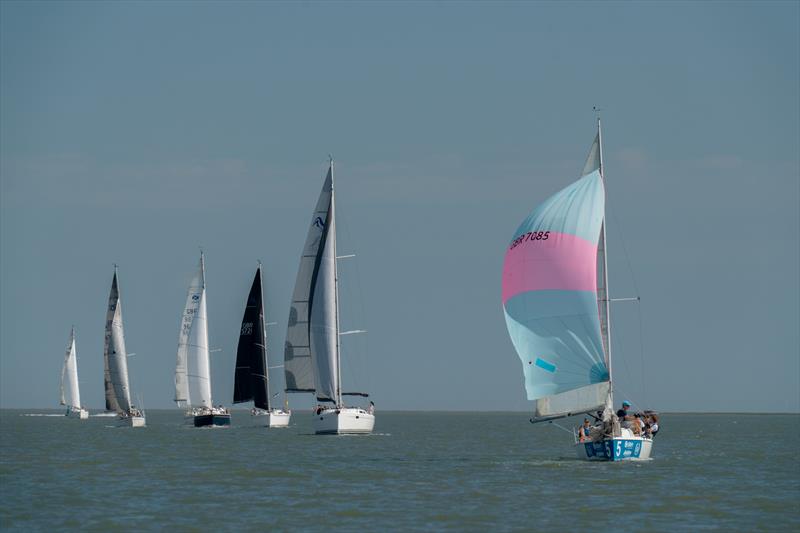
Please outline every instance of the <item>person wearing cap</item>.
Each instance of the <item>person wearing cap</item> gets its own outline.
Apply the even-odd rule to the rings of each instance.
[[[621,427],[630,428],[631,423],[634,419],[633,415],[629,414],[627,410],[631,407],[631,403],[625,399],[622,404],[622,408],[616,412],[618,419],[619,417]]]

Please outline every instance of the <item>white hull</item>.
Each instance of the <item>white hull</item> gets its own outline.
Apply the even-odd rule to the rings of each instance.
[[[69,418],[74,418],[84,420],[89,418],[89,414],[88,410],[82,408],[80,409],[71,409],[65,414]]]
[[[372,432],[374,425],[375,417],[364,409],[351,407],[336,409],[326,409],[319,412],[314,411],[313,420],[313,427],[316,434],[368,434]]]
[[[250,426],[276,428],[288,427],[291,415],[291,411],[285,411],[278,409],[273,409],[269,411],[258,410],[256,413],[250,413]]]
[[[144,416],[132,416],[130,417],[119,417],[118,420],[119,425],[123,427],[130,427],[134,428],[139,427],[146,427],[146,420]]]

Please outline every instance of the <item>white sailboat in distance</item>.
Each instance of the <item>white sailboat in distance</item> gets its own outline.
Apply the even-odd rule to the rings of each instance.
[[[179,407],[186,409],[184,420],[195,427],[218,426],[230,426],[231,416],[226,408],[213,406],[211,398],[211,384],[206,302],[206,292],[204,262],[204,255],[201,250],[199,268],[189,285],[187,298],[180,325],[175,375],[175,401]]]
[[[104,384],[106,400],[106,410],[116,412],[121,425],[132,427],[145,427],[145,415],[143,411],[132,404],[131,399],[127,359],[128,355],[126,349],[122,316],[121,297],[118,285],[117,266],[114,264],[114,273],[109,297],[105,328],[104,359]]]
[[[77,418],[83,420],[88,419],[89,415],[88,410],[82,407],[80,401],[80,397],[76,353],[75,329],[73,325],[71,330],[61,375],[60,398],[60,405],[66,406],[67,410],[65,416],[72,418]]]
[[[260,261],[248,296],[241,325],[236,360],[233,403],[253,402],[253,408],[251,412],[251,419],[255,425],[275,428],[288,426],[291,415],[291,410],[276,408],[271,406],[267,352],[267,343],[262,292],[262,269]]]
[[[522,362],[527,398],[535,401],[534,423],[582,414],[594,417],[598,423],[574,445],[580,459],[614,461],[650,458],[653,437],[628,415],[621,422],[613,411],[609,307],[605,221],[605,193],[600,122],[598,118],[596,135],[580,179],[553,195],[533,210],[516,231],[506,251],[502,283],[502,300],[509,335]]]
[[[325,181],[314,211],[301,257],[289,316],[284,357],[286,392],[315,394],[318,405],[314,412],[313,425],[316,434],[364,434],[372,432],[375,420],[372,403],[368,409],[346,406],[343,401],[344,396],[369,397],[366,393],[355,392],[349,393],[342,392],[341,365],[335,218],[335,198],[333,174],[333,161],[331,157]]]

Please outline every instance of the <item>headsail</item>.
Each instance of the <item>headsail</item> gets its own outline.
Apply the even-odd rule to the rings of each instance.
[[[313,214],[301,258],[289,316],[284,357],[286,388],[287,392],[315,392],[320,401],[337,401],[338,381],[338,352],[335,292],[335,239],[332,164],[329,169]]]
[[[598,244],[604,219],[605,195],[602,177],[597,168],[551,197],[534,210],[516,231],[506,254],[503,273],[502,298],[508,330],[522,363],[528,400],[537,400],[535,417],[551,418],[605,408],[610,389],[610,380],[598,310],[597,281]]]
[[[104,380],[106,400],[106,410],[113,410],[119,412],[129,412],[131,407],[127,363],[127,354],[125,345],[121,306],[120,293],[118,287],[117,272],[115,267],[109,298],[105,329],[104,358]]]
[[[193,278],[188,289],[186,304],[183,312],[179,336],[175,377],[176,394],[175,400],[180,405],[199,407],[211,407],[210,367],[206,313],[206,305],[204,271],[204,257],[201,251],[200,264],[197,274]]]
[[[266,410],[270,410],[268,376],[266,358],[266,340],[262,294],[261,267],[259,263],[250,291],[241,325],[240,334],[237,350],[233,403],[239,403],[253,400],[255,407]]]
[[[81,408],[77,368],[75,335],[74,326],[71,331],[62,371],[61,382],[61,393],[60,404],[64,405],[77,409]]]

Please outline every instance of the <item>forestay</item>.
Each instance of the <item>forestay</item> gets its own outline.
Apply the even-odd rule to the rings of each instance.
[[[529,400],[537,400],[535,416],[539,418],[551,418],[605,408],[610,391],[610,380],[598,305],[598,245],[604,220],[605,190],[598,166],[579,180],[552,196],[533,211],[518,228],[506,252],[502,284],[502,297],[508,331],[523,365],[526,391]],[[600,154],[598,142],[590,153],[590,160],[599,161]]]
[[[62,370],[61,383],[61,393],[60,404],[68,406],[75,409],[81,408],[76,355],[75,331],[72,327]]]
[[[189,285],[186,303],[183,313],[180,327],[175,376],[176,395],[175,400],[180,405],[196,407],[211,407],[210,367],[206,310],[206,295],[204,275],[204,258],[201,252],[199,269]]]
[[[234,404],[253,400],[255,407],[266,410],[270,410],[269,401],[269,394],[268,377],[266,361],[266,340],[262,294],[261,267],[259,264],[249,293],[244,314],[241,325],[236,360],[234,391]]]
[[[104,380],[106,400],[106,410],[111,410],[119,412],[129,412],[131,407],[127,361],[127,356],[122,319],[120,293],[118,288],[117,273],[115,269],[109,297],[105,328],[104,359]]]

